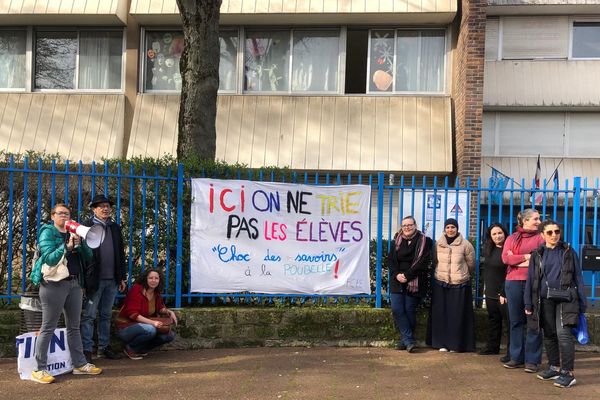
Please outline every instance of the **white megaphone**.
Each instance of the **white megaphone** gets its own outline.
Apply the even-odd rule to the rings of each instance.
[[[65,223],[65,228],[70,232],[76,234],[85,240],[86,243],[89,248],[94,249],[98,248],[102,243],[104,239],[105,234],[104,230],[102,226],[97,224],[90,227],[84,226],[72,220],[70,220]]]

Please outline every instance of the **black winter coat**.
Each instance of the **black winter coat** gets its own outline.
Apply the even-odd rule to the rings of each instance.
[[[412,261],[416,255],[418,244],[413,242],[409,250],[406,248],[400,251],[412,251],[412,254],[405,260],[399,260],[399,255],[396,249],[395,240],[390,243],[391,247],[387,261],[389,270],[390,290],[391,293],[398,293],[402,292],[406,293],[407,284],[399,282],[396,278],[398,274],[403,273],[409,282],[418,277],[418,292],[412,295],[420,297],[425,297],[428,293],[430,280],[431,280],[432,251],[433,243],[431,239],[418,232],[418,238],[423,237],[426,242],[421,259],[414,266]],[[406,240],[403,240],[403,245],[406,245]]]
[[[107,229],[111,230],[113,241],[113,248],[115,271],[115,282],[117,284],[126,279],[126,270],[127,272],[125,261],[124,243],[121,228],[117,223],[113,222],[107,225]],[[99,280],[100,268],[97,266],[101,265],[102,261],[99,249],[92,249],[93,255],[92,262],[85,268],[85,286],[87,297],[94,293],[95,293],[99,286]],[[94,225],[93,217],[82,224],[90,227]]]
[[[577,255],[568,243],[561,242],[557,246],[562,246],[564,250],[560,276],[560,289],[567,289],[571,291],[571,301],[560,303],[561,320],[563,326],[578,326],[578,316],[580,312],[585,312],[586,306],[586,300],[583,288],[583,278]],[[527,324],[529,328],[535,331],[539,331],[540,327],[540,300],[542,296],[541,290],[542,280],[544,278],[542,274],[542,261],[544,252],[546,248],[544,244],[531,253],[528,275],[524,295],[525,309],[531,309],[532,314],[527,316]]]

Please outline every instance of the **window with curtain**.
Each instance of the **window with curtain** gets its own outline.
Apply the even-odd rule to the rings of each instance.
[[[0,30],[0,88],[7,89],[14,89],[25,88],[26,84],[26,67],[25,63],[26,47],[26,41],[27,33],[23,30]]]
[[[145,31],[145,68],[144,91],[181,91],[182,79],[179,67],[180,59],[184,49],[184,37],[182,31]],[[238,35],[237,30],[221,29],[219,41],[220,46],[219,85],[219,90],[226,91],[235,91],[237,82],[236,72],[238,45]]]
[[[292,92],[337,92],[339,48],[339,31],[293,31],[292,69],[291,84],[291,88]]]
[[[244,71],[244,89],[247,91],[258,91],[287,92],[289,87],[290,36],[290,31],[253,32],[246,31],[245,48]]]
[[[221,30],[219,39],[220,45],[219,84],[219,90],[226,91],[236,91],[237,75],[237,56],[239,39],[237,31],[225,31]]]
[[[101,32],[91,31],[82,31],[80,34],[79,45],[79,89],[121,89],[122,54],[122,32],[114,31]]]
[[[369,92],[444,92],[445,61],[445,30],[372,30],[370,37],[369,66]]]
[[[338,92],[339,50],[339,30],[279,30],[277,31],[246,31],[244,66],[244,90],[250,92],[256,91],[267,92],[288,92],[301,93]]]
[[[40,31],[36,33],[35,46],[34,89],[57,89],[116,90],[121,88],[123,37],[123,31],[103,31],[76,30],[60,32]]]

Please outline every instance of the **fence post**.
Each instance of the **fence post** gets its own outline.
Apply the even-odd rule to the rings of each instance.
[[[177,183],[177,238],[176,261],[176,267],[175,308],[181,308],[182,282],[182,252],[183,230],[183,179],[184,177],[183,164],[178,164]]]
[[[382,253],[383,215],[384,181],[385,177],[383,172],[378,172],[378,178],[377,215],[377,237],[376,260],[376,308],[381,308],[382,298]]]
[[[579,229],[581,222],[581,177],[574,177],[573,184],[573,205],[572,226],[571,233],[571,244],[573,249],[579,254],[580,248],[580,244]]]
[[[7,253],[8,251],[7,259],[8,271],[6,292],[8,296],[8,304],[11,304],[12,296],[12,271],[13,249],[13,225],[14,189],[14,174],[15,170],[14,157],[12,154],[9,160],[9,191],[8,195],[9,199],[8,218],[8,236]]]

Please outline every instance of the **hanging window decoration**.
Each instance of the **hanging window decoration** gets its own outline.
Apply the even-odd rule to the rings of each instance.
[[[394,61],[394,30],[379,30],[377,31],[372,31],[371,38],[371,45],[369,61],[370,65],[370,76],[369,85],[370,91],[388,92],[392,92]]]
[[[145,41],[146,45],[145,76],[144,86],[147,91],[159,90],[164,91],[181,91],[182,79],[179,68],[180,59],[184,50],[184,37],[182,31],[146,31]],[[229,91],[235,90],[236,84],[236,76],[235,72],[237,55],[238,39],[238,34],[236,30],[221,30],[219,39],[221,48],[219,72],[220,82],[219,89]]]
[[[181,90],[181,77],[179,69],[179,63],[184,47],[184,40],[182,32],[170,32],[159,31],[155,32],[146,32],[146,73],[145,86],[146,90]]]

